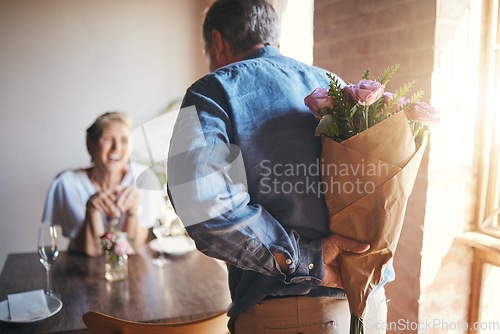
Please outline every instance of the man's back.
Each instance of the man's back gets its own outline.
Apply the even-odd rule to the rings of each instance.
[[[251,54],[248,59],[222,68],[199,80],[187,91],[182,107],[196,106],[205,139],[209,146],[218,144],[235,145],[241,150],[246,174],[248,189],[231,189],[232,209],[208,221],[187,227],[189,232],[196,240],[199,234],[198,246],[211,256],[221,258],[233,265],[230,269],[230,286],[234,301],[228,315],[233,316],[267,296],[290,295],[339,296],[343,294],[340,290],[321,287],[321,245],[317,242],[328,235],[328,217],[321,187],[320,165],[321,143],[320,138],[313,136],[317,121],[304,105],[304,97],[317,87],[328,85],[326,71],[306,65],[281,55],[275,47],[267,46]],[[296,262],[291,264],[290,277],[276,270],[273,258],[268,256],[275,251],[287,252]],[[228,207],[228,202],[216,201],[220,205]],[[204,207],[194,203],[193,210]]]

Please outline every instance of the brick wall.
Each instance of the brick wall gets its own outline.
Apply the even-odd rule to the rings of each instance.
[[[385,0],[381,1],[363,0],[316,0],[314,22],[314,64],[334,72],[347,81],[352,82],[359,80],[365,69],[369,67],[373,77],[377,77],[388,66],[396,63],[400,64],[400,68],[387,87],[387,91],[393,91],[404,83],[417,79],[416,89],[423,89],[425,93],[424,101],[430,99],[431,78],[433,69],[436,7],[435,0]],[[409,201],[404,226],[394,261],[397,276],[396,281],[386,286],[387,296],[390,300],[388,322],[397,322],[401,319],[410,322],[418,322],[418,315],[420,291],[419,280],[423,234],[422,227],[424,223],[427,182],[427,158],[422,163],[414,191]]]
[[[373,79],[389,65],[399,63],[400,69],[385,89],[392,92],[404,83],[417,79],[416,89],[422,89],[425,93],[423,101],[430,102],[442,112],[442,126],[434,128],[429,147],[422,162],[412,195],[409,200],[404,225],[394,260],[397,280],[385,286],[389,302],[388,325],[402,323],[415,325],[439,319],[452,324],[467,322],[470,279],[471,249],[455,241],[454,236],[473,220],[475,188],[475,173],[472,159],[466,158],[473,155],[473,136],[460,136],[460,133],[472,133],[474,129],[472,112],[476,100],[469,94],[457,94],[450,82],[459,82],[468,73],[475,73],[476,47],[473,42],[477,12],[473,7],[481,2],[473,0],[315,0],[314,31],[314,64],[334,72],[348,82],[357,82],[366,68],[370,68]],[[400,327],[386,332],[391,334],[410,333],[460,333],[464,332],[436,328],[432,330]]]
[[[417,79],[417,88],[426,90],[425,99],[430,100],[430,89],[434,51],[434,33],[436,10],[435,0],[328,0],[315,0],[314,33],[314,64],[332,71],[339,75],[345,80],[353,82],[358,80],[366,68],[369,68],[375,77],[390,65],[397,63],[401,66],[398,73],[387,87],[389,91],[398,87],[403,83]]]
[[[442,259],[438,270],[434,275],[431,283],[421,288],[419,315],[420,322],[428,326],[423,325],[420,333],[427,334],[441,334],[446,333],[463,334],[467,334],[469,297],[471,272],[472,254],[470,247],[464,245],[459,242],[455,241]]]

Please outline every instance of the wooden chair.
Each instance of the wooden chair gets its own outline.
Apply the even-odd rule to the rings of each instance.
[[[161,333],[170,334],[228,334],[227,326],[228,318],[225,311],[197,320],[177,323],[143,323],[125,320],[113,317],[94,311],[88,311],[82,317],[85,324],[92,334],[140,334],[138,333],[153,334]]]

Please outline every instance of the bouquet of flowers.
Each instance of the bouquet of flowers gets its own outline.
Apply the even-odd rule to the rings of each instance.
[[[330,232],[370,244],[370,249],[363,254],[341,253],[338,257],[341,277],[348,300],[351,313],[351,334],[364,333],[363,319],[366,315],[368,297],[382,280],[385,268],[394,254],[401,230],[407,204],[426,145],[428,136],[428,126],[439,120],[439,112],[427,104],[419,101],[423,94],[420,90],[407,99],[405,95],[413,88],[414,82],[406,84],[394,93],[385,92],[385,86],[399,66],[393,65],[374,81],[370,79],[368,69],[359,82],[342,87],[337,78],[330,74],[330,88],[318,88],[305,98],[305,103],[319,120],[316,132],[323,140],[321,163],[323,189],[330,219]]]
[[[102,247],[104,252],[112,254],[118,257],[121,256],[131,254],[132,248],[127,237],[126,232],[119,231],[115,227],[118,223],[118,219],[113,219],[110,224],[110,229],[103,234],[100,238]]]
[[[132,253],[132,247],[126,233],[115,229],[115,226],[119,223],[116,219],[111,222],[110,230],[107,231],[100,237],[102,248],[105,254],[106,266],[105,276],[107,280],[112,281],[123,279],[127,277],[128,269],[128,254]]]

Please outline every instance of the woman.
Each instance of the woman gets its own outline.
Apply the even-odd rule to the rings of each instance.
[[[91,256],[96,256],[102,254],[100,238],[109,227],[112,220],[119,219],[117,228],[127,233],[128,238],[132,239],[132,247],[137,248],[145,244],[148,234],[148,228],[152,226],[155,219],[161,217],[164,207],[164,201],[159,191],[146,191],[137,189],[134,185],[134,180],[129,164],[129,139],[131,127],[131,119],[123,112],[108,112],[98,117],[95,121],[87,130],[87,148],[93,163],[92,167],[85,169],[72,170],[61,172],[53,182],[48,193],[42,221],[62,226],[64,236],[71,239],[69,249],[79,250]]]

